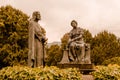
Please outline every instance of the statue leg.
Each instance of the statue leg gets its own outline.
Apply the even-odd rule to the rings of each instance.
[[[36,66],[38,67],[43,65],[43,50],[42,43],[38,40],[37,39],[36,49],[37,53],[36,51]]]
[[[91,64],[90,53],[90,44],[86,44],[85,49],[85,63],[87,63]]]
[[[83,62],[84,62],[85,50],[85,46],[80,46],[80,50],[81,49],[79,54],[78,59],[80,63]]]
[[[36,67],[36,54],[37,50],[36,52],[37,49],[36,44],[37,46],[36,40],[35,38],[34,45],[34,57],[35,57],[33,62],[33,66]]]
[[[81,55],[81,59],[84,63],[85,59],[84,61],[85,57],[84,59],[85,53],[85,46],[82,46]]]
[[[73,61],[77,60],[76,59],[76,56],[75,45],[76,44],[72,43],[71,42],[70,51],[74,59]]]

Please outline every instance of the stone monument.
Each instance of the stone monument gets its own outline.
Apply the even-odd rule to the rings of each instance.
[[[84,71],[82,72],[88,71],[88,72],[93,69],[93,65],[91,64],[90,53],[90,44],[84,42],[83,36],[84,32],[82,28],[78,27],[77,28],[77,23],[74,19],[71,23],[71,25],[73,28],[69,33],[69,38],[67,46],[65,50],[63,50],[63,57],[61,61],[61,62],[58,63],[58,67],[63,68],[70,68],[72,67],[80,69],[80,71]]]
[[[28,37],[29,35],[28,42],[28,46],[29,50],[28,55],[28,66],[33,67],[43,66],[44,64],[44,43],[45,43],[47,39],[43,33],[42,32],[42,28],[38,23],[39,20],[41,20],[40,12],[36,11],[35,12],[34,11],[32,15],[32,19],[30,19],[29,23],[29,28],[28,26],[29,32]]]

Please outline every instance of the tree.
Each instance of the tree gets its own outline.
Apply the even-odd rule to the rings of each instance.
[[[46,51],[47,55],[46,63],[48,66],[53,65],[51,66],[55,65],[53,66],[57,65],[57,61],[58,63],[61,59],[61,53],[60,46],[56,45],[51,45],[50,48],[47,48],[47,53]]]
[[[90,43],[91,44],[93,37],[92,39],[92,35],[89,31],[89,30],[84,29],[84,35],[83,36],[85,43]]]
[[[62,42],[61,47],[62,49],[66,49],[69,38],[69,33],[65,33],[61,39],[61,44]]]
[[[27,49],[28,41],[28,16],[26,14],[19,10],[12,7],[13,6],[7,5],[9,6],[2,6],[0,9],[0,63],[1,63],[0,67],[3,67],[13,65],[20,65],[18,64],[26,65],[27,59],[28,47]]]
[[[106,66],[110,64],[115,64],[120,65],[120,57],[115,57],[111,58],[107,60],[105,60],[102,64],[102,65],[106,65]]]
[[[94,62],[97,66],[97,64],[102,64],[103,61],[109,59],[113,57],[120,56],[120,48],[117,38],[114,34],[108,32],[108,31],[105,31],[98,33],[94,38],[92,42],[92,49],[91,53],[92,59],[91,57],[93,64]]]

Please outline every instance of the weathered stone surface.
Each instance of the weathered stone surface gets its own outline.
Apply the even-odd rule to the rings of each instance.
[[[66,49],[64,50],[63,51],[63,55],[62,60],[56,65],[60,68],[77,68],[80,72],[84,74],[88,74],[89,72],[94,71],[94,66],[95,65],[91,64],[90,53],[90,44],[86,43],[84,43],[83,38],[83,29],[78,27],[77,26],[77,22],[73,20],[71,23],[71,24],[73,28],[70,32],[69,35],[70,33],[70,38]]]
[[[28,26],[29,32],[28,47],[29,48],[28,57],[28,66],[33,67],[37,67],[43,65],[43,43],[45,42],[42,42],[46,40],[46,37],[45,36],[42,32],[42,28],[38,23],[38,22],[41,18],[40,13],[38,11],[34,11],[36,12],[33,12],[32,18],[29,22],[29,28]]]

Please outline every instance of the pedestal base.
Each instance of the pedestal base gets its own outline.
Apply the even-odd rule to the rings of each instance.
[[[89,72],[95,71],[94,66],[93,64],[87,64],[73,63],[65,63],[63,64],[59,63],[58,62],[57,67],[62,68],[76,68],[83,74],[89,74]]]

